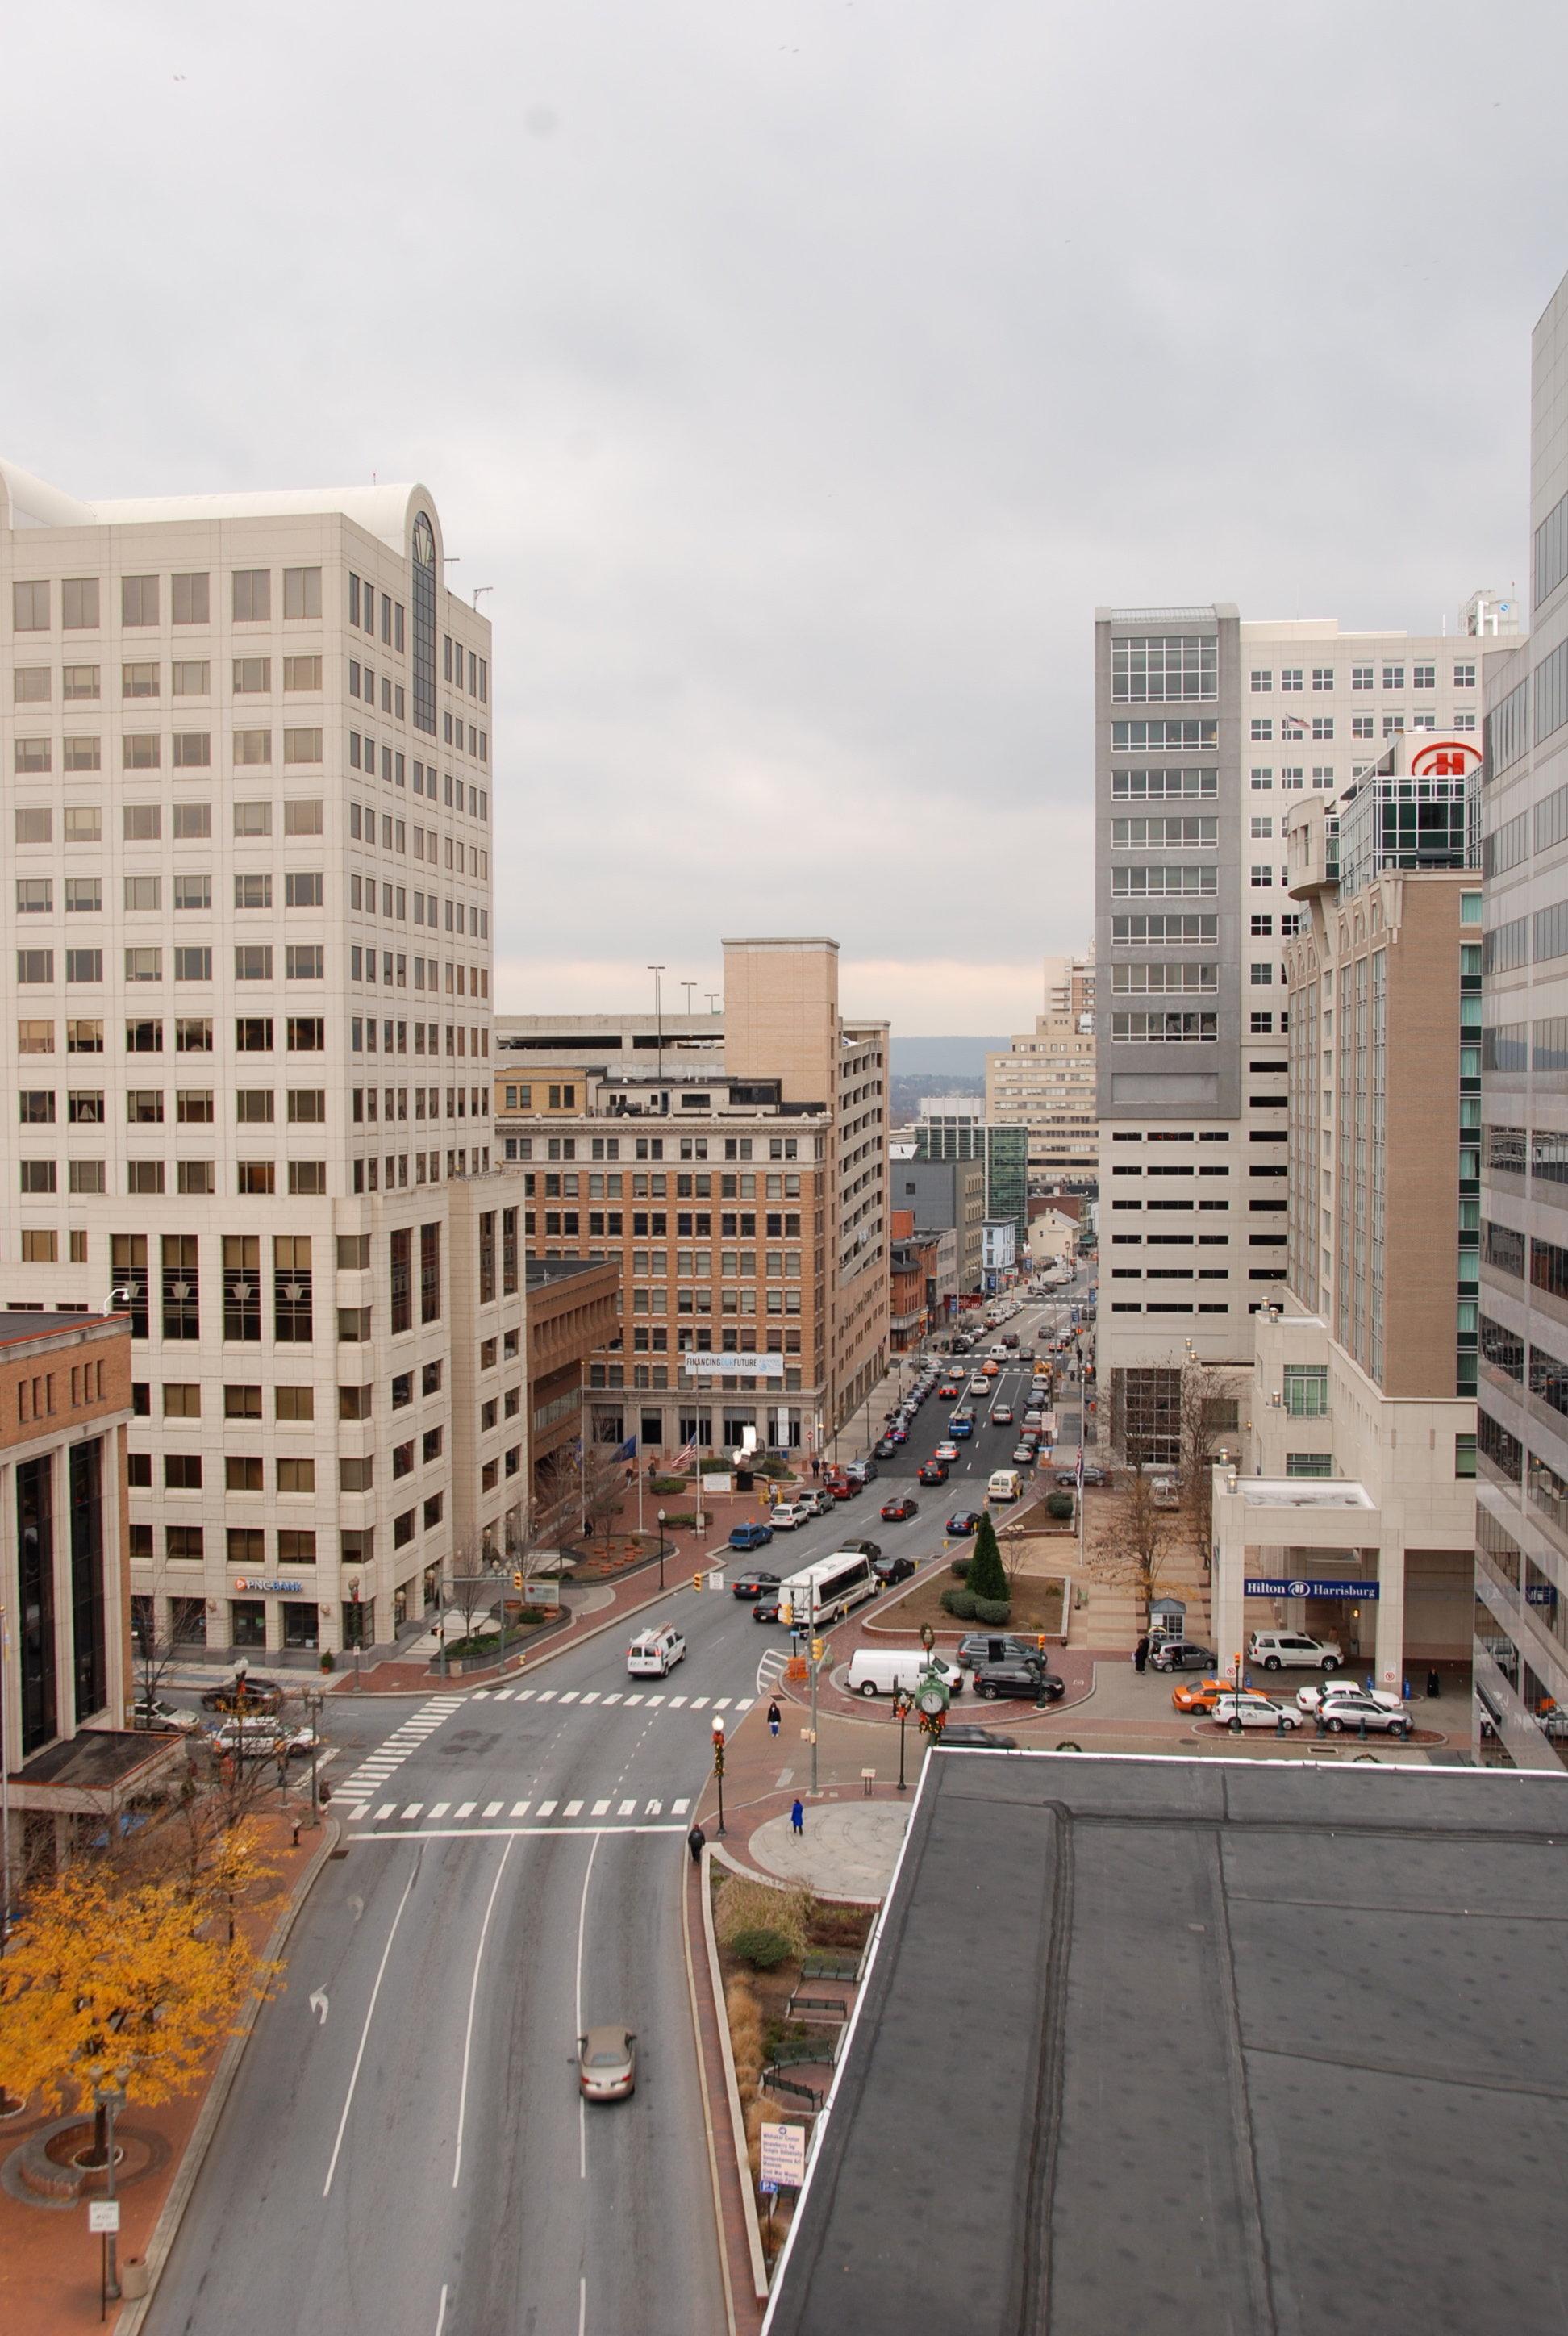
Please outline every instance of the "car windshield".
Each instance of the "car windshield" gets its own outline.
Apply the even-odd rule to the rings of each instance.
[[[588,2057],[588,2066],[594,2068],[609,2068],[624,2065],[627,2056],[624,2049],[606,2048],[594,2050]]]

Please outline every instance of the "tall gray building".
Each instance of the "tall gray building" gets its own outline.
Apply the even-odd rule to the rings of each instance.
[[[1519,1766],[1551,1767],[1563,1754],[1557,1716],[1568,1708],[1568,439],[1562,419],[1568,395],[1568,278],[1563,279],[1538,324],[1533,340],[1532,434],[1533,625],[1531,642],[1488,670],[1482,813],[1485,920],[1483,1010],[1477,1532],[1475,1672],[1477,1706],[1500,1756]]]

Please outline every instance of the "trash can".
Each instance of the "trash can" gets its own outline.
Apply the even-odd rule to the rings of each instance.
[[[145,2258],[129,2257],[117,2267],[121,2296],[127,2301],[144,2300],[150,2292],[150,2274]]]

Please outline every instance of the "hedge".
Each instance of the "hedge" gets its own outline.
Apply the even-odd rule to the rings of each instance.
[[[765,1928],[748,1928],[738,1932],[729,1942],[733,1952],[757,1970],[773,1970],[790,1957],[792,1951],[791,1942],[777,1931]]]
[[[977,1602],[972,1593],[966,1589],[955,1588],[943,1591],[940,1601],[942,1609],[958,1620],[969,1621],[976,1619]]]
[[[1011,1601],[997,1600],[976,1596],[972,1600],[974,1619],[983,1626],[995,1628],[1004,1626],[1009,1621],[1011,1614]]]

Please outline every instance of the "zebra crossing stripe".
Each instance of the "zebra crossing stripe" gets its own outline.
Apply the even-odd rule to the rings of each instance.
[[[662,1813],[662,1801],[657,1797],[648,1801],[646,1815],[654,1817],[659,1816]]]
[[[482,1814],[487,1821],[492,1819],[500,1814],[502,1805],[499,1799],[488,1803]]]
[[[628,1693],[625,1698],[628,1708],[639,1704],[644,1700],[643,1695],[639,1693]]]
[[[498,1701],[509,1699],[514,1692],[511,1687],[495,1691],[494,1699]]]
[[[721,1698],[715,1701],[714,1708],[715,1711],[721,1711],[726,1709],[730,1706],[731,1698]]]
[[[695,1711],[706,1708],[708,1701],[707,1697],[696,1697],[690,1699],[690,1708]]]
[[[407,1821],[414,1819],[420,1815],[423,1804],[417,1803],[409,1805],[402,1813],[403,1821]]]
[[[546,1818],[553,1815],[558,1806],[557,1802],[553,1799],[541,1802],[538,1808],[537,1814],[540,1818]]]
[[[671,1802],[671,1815],[677,1816],[680,1816],[686,1814],[690,1805],[689,1798],[682,1798]]]
[[[445,1802],[442,1802],[432,1806],[429,1814],[431,1821],[434,1821],[446,1815],[451,1805]]]
[[[575,1799],[567,1802],[564,1813],[568,1818],[575,1817],[579,1815],[584,1805],[582,1799]]]
[[[687,1699],[685,1696],[673,1696],[668,1698],[671,1708],[679,1708],[685,1706]]]
[[[580,1701],[585,1706],[599,1701],[599,1691],[583,1691],[580,1697]]]
[[[392,1817],[394,1812],[395,1804],[388,1802],[376,1810],[375,1821],[378,1823],[384,1822]]]
[[[476,1802],[471,1800],[461,1803],[456,1811],[456,1815],[459,1819],[465,1819],[472,1815],[477,1806]]]
[[[559,1700],[563,1704],[570,1703],[577,1700],[579,1690],[567,1690],[561,1692],[559,1697]]]
[[[552,1689],[539,1691],[538,1699],[542,1702],[552,1700],[556,1691]]]
[[[621,1694],[618,1691],[607,1693],[602,1697],[602,1702],[605,1708],[621,1701]]]
[[[511,1818],[520,1818],[527,1815],[531,1805],[528,1800],[523,1800],[514,1804],[511,1811]]]
[[[667,1698],[663,1693],[648,1695],[647,1699],[650,1708],[663,1704]]]
[[[634,1799],[626,1799],[620,1803],[618,1813],[619,1816],[625,1817],[635,1814],[637,1805]]]
[[[596,1818],[604,1816],[609,1811],[610,1805],[609,1800],[607,1798],[595,1801],[592,1806],[591,1814]]]
[[[521,1688],[516,1691],[516,1699],[521,1701],[528,1699],[536,1692],[531,1688]]]

